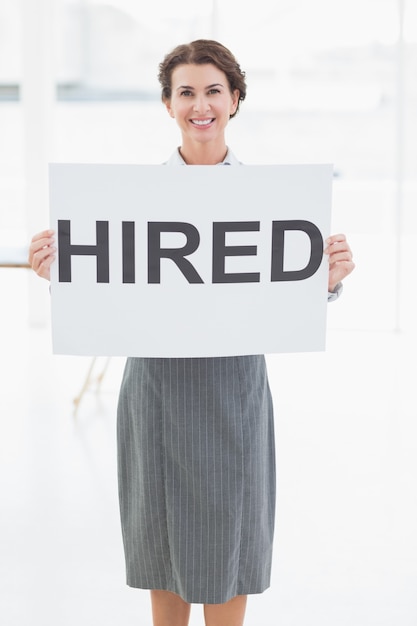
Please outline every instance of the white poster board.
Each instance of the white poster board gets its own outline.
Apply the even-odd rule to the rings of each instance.
[[[50,193],[51,227],[55,230],[58,252],[51,273],[51,292],[53,351],[58,354],[164,357],[202,357],[321,350],[325,349],[328,262],[323,253],[323,240],[329,235],[331,203],[332,166],[328,165],[214,166],[171,167],[160,165],[99,165],[53,164],[50,168]]]

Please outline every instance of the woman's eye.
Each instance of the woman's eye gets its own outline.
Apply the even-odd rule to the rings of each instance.
[[[220,90],[216,88],[212,88],[214,89],[210,89],[208,93],[211,94],[216,94],[220,93]]]
[[[183,96],[190,96],[192,92],[189,90],[183,90],[180,95]]]

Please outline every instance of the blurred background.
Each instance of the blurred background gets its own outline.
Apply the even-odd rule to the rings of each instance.
[[[158,63],[173,46],[199,38],[216,38],[232,50],[247,75],[248,94],[239,114],[229,125],[228,142],[241,161],[250,164],[299,163],[334,163],[334,172],[332,232],[346,232],[358,268],[345,282],[343,298],[328,308],[328,351],[319,355],[270,355],[268,359],[277,418],[278,504],[276,559],[272,590],[249,603],[248,625],[416,626],[417,622],[417,431],[414,393],[417,301],[415,292],[417,209],[417,0],[212,0],[205,3],[127,0],[0,0],[0,261],[24,262],[30,236],[48,225],[48,162],[162,163],[180,142],[178,129],[162,107],[157,79]],[[74,418],[72,401],[84,384],[90,359],[51,356],[48,285],[24,268],[0,267],[0,484],[2,491],[0,506],[0,617],[7,626],[150,624],[146,594],[125,589],[117,504],[114,421],[123,360],[111,359],[98,394],[93,384],[87,391]],[[197,610],[192,623],[203,623]],[[101,372],[107,363],[93,363]]]

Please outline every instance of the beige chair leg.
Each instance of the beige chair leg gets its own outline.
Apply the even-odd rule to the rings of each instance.
[[[73,415],[76,417],[80,403],[85,393],[96,383],[96,392],[98,393],[100,389],[103,379],[108,367],[110,361],[110,357],[106,359],[106,362],[100,374],[94,379],[93,374],[94,368],[98,357],[93,357],[86,375],[84,382],[78,395],[73,399],[74,408]]]

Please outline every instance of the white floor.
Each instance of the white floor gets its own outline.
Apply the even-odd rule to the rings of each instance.
[[[246,626],[417,626],[417,479],[416,338],[410,334],[330,330],[326,353],[268,357],[276,414],[276,435],[278,470],[278,505],[272,589],[249,600]],[[90,391],[83,399],[75,418],[72,401],[81,387],[90,359],[52,356],[48,329],[27,329],[26,271],[0,269],[0,621],[6,626],[147,626],[151,624],[147,592],[126,588],[124,581],[124,566],[118,512],[115,449],[115,410],[123,360],[112,359],[99,394]],[[200,606],[192,609],[191,626],[203,624]]]

